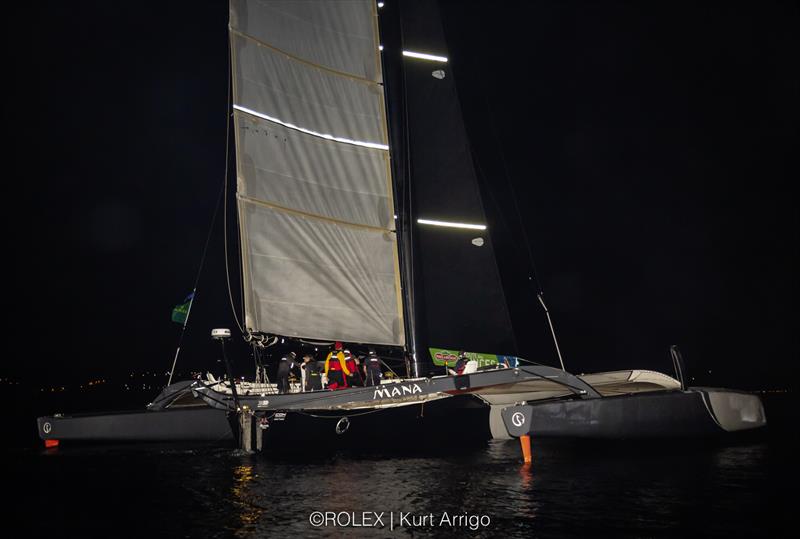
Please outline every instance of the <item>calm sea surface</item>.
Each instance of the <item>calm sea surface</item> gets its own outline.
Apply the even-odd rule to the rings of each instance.
[[[170,537],[424,537],[454,536],[495,537],[675,537],[788,536],[789,513],[797,498],[793,481],[795,430],[789,429],[726,445],[693,443],[665,445],[535,443],[533,466],[523,467],[518,442],[488,442],[482,447],[432,454],[392,453],[378,454],[328,453],[323,449],[295,458],[248,455],[231,448],[164,445],[69,447],[46,451],[28,442],[7,447],[3,456],[4,523],[20,537],[54,534],[65,537],[101,536]]]

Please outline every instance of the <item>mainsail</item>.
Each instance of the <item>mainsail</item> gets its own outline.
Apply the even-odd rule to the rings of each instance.
[[[248,330],[286,336],[403,346],[405,342],[386,121],[379,48],[376,3],[371,0],[338,0],[332,3],[313,0],[231,0],[230,5],[230,36],[232,48],[234,121],[236,137],[237,191],[243,262],[245,324]]]

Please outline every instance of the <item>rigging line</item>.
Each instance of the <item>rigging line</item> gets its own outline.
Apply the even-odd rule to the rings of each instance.
[[[544,301],[544,294],[537,275],[537,271],[527,231],[521,216],[515,188],[511,179],[507,163],[496,127],[495,117],[492,111],[485,92],[483,95],[484,102],[488,115],[493,137],[497,146],[503,168],[505,179],[511,193],[516,217],[519,223],[528,256],[531,272],[531,276],[533,283],[537,290],[537,298],[545,313],[556,350],[563,371],[565,371],[564,363],[557,337],[550,313],[548,308]]]
[[[194,300],[195,295],[197,290],[204,265],[210,241],[214,228],[220,205],[220,201],[225,191],[224,183],[217,198],[217,199],[206,239],[200,261],[192,292],[192,296],[186,318],[183,323],[178,341],[177,347],[167,385],[168,387],[171,383],[185,334]]]
[[[479,208],[486,219],[486,211],[483,200],[480,183],[477,177],[477,172],[473,169],[476,164],[475,155],[465,121],[460,99],[458,99],[458,89],[457,84],[453,82],[453,88],[458,104],[458,110],[461,115],[461,128],[464,134],[467,152],[470,162],[473,166],[472,170],[475,181],[475,189],[477,192]],[[502,277],[494,248],[492,245],[493,254],[492,258],[496,276],[499,283],[508,322],[511,323],[511,316],[508,307],[507,296],[502,284]],[[511,336],[514,348],[519,353],[520,348],[518,343],[516,334],[512,326]],[[486,234],[491,238],[491,233]],[[452,81],[455,78],[453,74]]]
[[[242,236],[242,226],[243,226],[241,213],[237,212],[236,217],[236,223],[240,233],[236,236],[237,240],[237,247],[238,255],[237,259],[240,264],[240,270],[238,274],[239,278],[239,288],[240,298],[242,298],[241,311],[242,320],[246,320],[245,306],[244,301],[245,295],[244,272],[241,266],[244,260]]]
[[[498,220],[502,226],[513,240],[514,233],[510,225],[504,216],[503,207],[496,197],[492,189],[488,187],[489,181],[488,177],[481,166],[480,161],[475,154],[473,158],[479,174],[483,179],[484,191],[488,193],[491,201],[494,204]],[[547,315],[552,330],[552,323],[549,319],[549,313]],[[556,347],[558,351],[558,345],[556,341]],[[537,364],[539,363],[532,362],[531,363]],[[560,350],[559,353],[559,359],[560,357]],[[529,275],[529,281],[531,278]]]
[[[490,105],[484,92],[483,96],[485,106],[487,111],[494,140],[497,146],[504,173],[504,177],[512,195],[512,199],[516,217],[519,223],[526,249],[531,270],[533,282],[537,290],[537,295],[542,296],[544,294],[537,276],[538,272],[536,266],[526,228],[522,219],[515,188],[511,179],[506,158],[502,148],[496,126],[495,118]]]
[[[497,199],[492,190],[488,187],[489,179],[483,169],[477,156],[473,155],[473,159],[477,168],[477,171],[483,180],[484,187],[486,186],[484,190],[488,193],[491,200],[494,204],[497,214],[497,219],[509,235],[509,236],[513,238],[514,234],[511,227],[504,216],[503,207]]]
[[[244,331],[237,314],[232,293],[229,264],[228,245],[228,194],[230,159],[230,125],[232,120],[231,103],[231,49],[230,40],[228,40],[228,64],[227,95],[226,102],[227,106],[226,117],[225,158],[224,188],[225,198],[224,196],[223,235],[226,281],[231,310],[235,321],[240,333],[244,333]]]
[[[381,363],[392,373],[395,377],[400,378],[394,370],[381,358],[379,358]]]

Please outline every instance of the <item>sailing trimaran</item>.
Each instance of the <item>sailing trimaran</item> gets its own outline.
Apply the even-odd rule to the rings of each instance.
[[[259,382],[236,384],[215,379],[182,381],[167,387],[146,412],[38,418],[42,439],[147,440],[232,438],[236,427],[226,417],[244,411],[263,420],[266,447],[296,447],[307,441],[356,446],[371,442],[422,441],[536,435],[618,438],[696,436],[751,429],[766,424],[759,397],[731,390],[684,388],[681,381],[657,372],[636,370],[575,376],[561,369],[536,364],[469,369],[462,375],[428,375],[428,345],[474,350],[512,350],[513,336],[477,184],[436,7],[435,1],[392,2],[394,14],[380,21],[374,0],[326,1],[231,0],[230,31],[233,83],[232,101],[244,293],[244,335],[257,351],[279,342],[351,343],[404,350],[411,362],[406,378],[385,379],[379,386],[277,394],[274,384]],[[435,114],[435,127],[414,120]]]

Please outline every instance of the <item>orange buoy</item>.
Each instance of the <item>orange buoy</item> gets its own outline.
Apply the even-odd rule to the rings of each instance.
[[[523,435],[519,437],[520,442],[524,460],[525,463],[528,464],[532,462],[532,457],[530,439],[530,435]]]
[[[45,441],[44,439],[45,447],[47,448],[51,448],[58,447],[59,445],[59,440],[57,439],[46,439]]]

